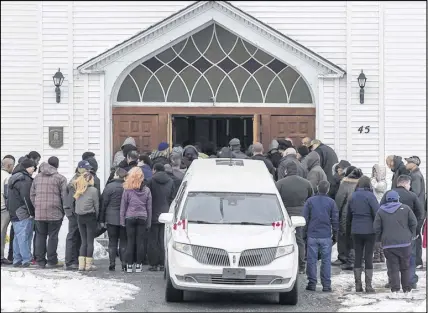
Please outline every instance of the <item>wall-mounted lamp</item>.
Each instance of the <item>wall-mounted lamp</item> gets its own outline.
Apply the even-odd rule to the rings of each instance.
[[[363,74],[363,70],[361,70],[361,72],[359,76],[358,77],[358,81],[360,89],[360,104],[363,104],[364,102],[364,89],[367,79],[364,73]]]
[[[62,84],[64,80],[64,77],[59,68],[58,70],[53,77],[53,81],[55,86],[56,86],[55,90],[56,96],[56,102],[59,103],[60,103],[61,96],[61,92],[60,87]]]

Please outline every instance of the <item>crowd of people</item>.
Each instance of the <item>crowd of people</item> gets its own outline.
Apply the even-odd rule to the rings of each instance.
[[[354,272],[356,292],[363,292],[362,275],[364,271],[365,292],[372,293],[373,263],[387,262],[389,287],[395,295],[401,288],[406,293],[415,288],[417,283],[416,268],[422,268],[422,228],[426,215],[426,201],[425,180],[419,168],[420,160],[417,156],[406,158],[404,163],[400,156],[387,156],[386,165],[393,173],[391,190],[387,190],[386,167],[376,163],[369,176],[345,160],[339,160],[334,150],[317,139],[304,138],[298,143],[289,138],[272,140],[267,154],[261,143],[254,143],[243,153],[239,139],[233,137],[228,146],[217,150],[214,144],[177,145],[170,149],[169,144],[162,141],[152,153],[139,153],[135,140],[129,136],[114,156],[110,175],[102,194],[100,180],[97,176],[98,165],[94,153],[86,151],[77,165],[74,177],[68,183],[64,176],[58,173],[59,159],[53,156],[39,166],[40,154],[34,151],[19,159],[15,167],[15,157],[7,154],[2,160],[1,183],[1,264],[17,267],[35,266],[51,268],[59,266],[57,253],[58,235],[65,215],[68,219],[64,269],[88,271],[97,269],[93,264],[94,240],[104,232],[108,233],[109,270],[115,271],[117,256],[121,262],[121,269],[127,272],[141,272],[143,264],[149,264],[149,271],[164,271],[164,225],[158,222],[159,215],[168,211],[188,167],[196,158],[228,158],[262,160],[275,181],[282,200],[290,216],[305,216],[307,226],[296,229],[296,239],[299,250],[299,272],[308,276],[307,290],[314,291],[317,283],[317,262],[321,259],[321,283],[325,292],[331,291],[331,265]],[[9,256],[4,256],[6,233],[11,221]],[[337,243],[338,259],[331,263],[332,246]]]

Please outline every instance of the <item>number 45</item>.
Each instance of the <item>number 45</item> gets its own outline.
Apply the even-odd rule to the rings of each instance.
[[[370,131],[370,126],[360,126],[362,127],[358,128],[358,132],[359,130],[360,134],[363,133],[363,130],[364,132],[365,133],[369,133]],[[364,130],[365,129],[365,131]]]

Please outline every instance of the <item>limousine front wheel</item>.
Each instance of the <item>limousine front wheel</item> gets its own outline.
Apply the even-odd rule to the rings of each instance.
[[[169,272],[166,272],[166,277],[167,282],[166,285],[165,298],[166,302],[182,302],[184,298],[184,291],[182,290],[177,289],[173,286],[172,281],[170,277]]]
[[[284,292],[279,294],[279,304],[284,305],[296,305],[298,302],[298,277],[296,277],[296,280],[294,286],[292,290],[288,292]]]

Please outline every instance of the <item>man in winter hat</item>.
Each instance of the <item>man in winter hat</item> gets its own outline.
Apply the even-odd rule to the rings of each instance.
[[[33,182],[32,174],[34,173],[36,166],[35,162],[31,159],[27,158],[22,161],[22,163],[14,169],[8,183],[8,192],[7,205],[15,233],[15,237],[13,241],[13,267],[29,267],[32,261],[31,248],[30,250],[33,234],[33,219],[35,214],[33,205],[30,198],[30,189]]]
[[[61,227],[64,214],[63,204],[67,195],[67,180],[63,175],[59,174],[57,170],[59,166],[59,159],[53,156],[49,158],[48,163],[43,162],[40,166],[40,172],[35,178],[31,187],[30,194],[31,201],[35,208],[35,221],[36,231],[35,256],[38,266],[44,268],[45,266],[53,268],[57,266],[58,262],[57,251],[59,231]]]
[[[153,166],[157,163],[160,163],[164,165],[167,164],[169,164],[169,144],[166,142],[162,142],[158,145],[158,149],[152,152],[152,153],[150,156]]]
[[[248,157],[245,153],[241,152],[241,144],[239,139],[238,138],[234,138],[230,140],[229,145],[230,148],[234,154],[236,159],[248,159]]]
[[[408,294],[412,290],[410,279],[410,268],[411,244],[412,240],[416,235],[417,220],[415,215],[407,205],[400,203],[400,198],[397,192],[393,190],[386,193],[386,203],[380,206],[375,218],[373,226],[379,240],[381,240],[387,262],[388,275],[391,286],[392,298],[397,298],[400,290],[400,272],[401,274],[401,283],[404,294]]]
[[[404,159],[407,161],[406,168],[410,173],[411,181],[411,191],[415,193],[419,200],[421,207],[423,207],[425,203],[426,199],[426,195],[425,180],[422,172],[419,167],[420,163],[420,158],[416,156],[412,156]],[[424,213],[422,217],[418,222],[417,232],[416,247],[416,265],[418,269],[423,269],[422,252],[422,237],[421,231],[424,219],[426,217]]]
[[[135,140],[133,137],[129,137],[125,139],[122,145],[120,150],[115,153],[113,161],[112,167],[116,168],[122,160],[126,158],[127,152],[125,155],[123,152],[124,147],[127,145],[131,145],[137,149]]]

